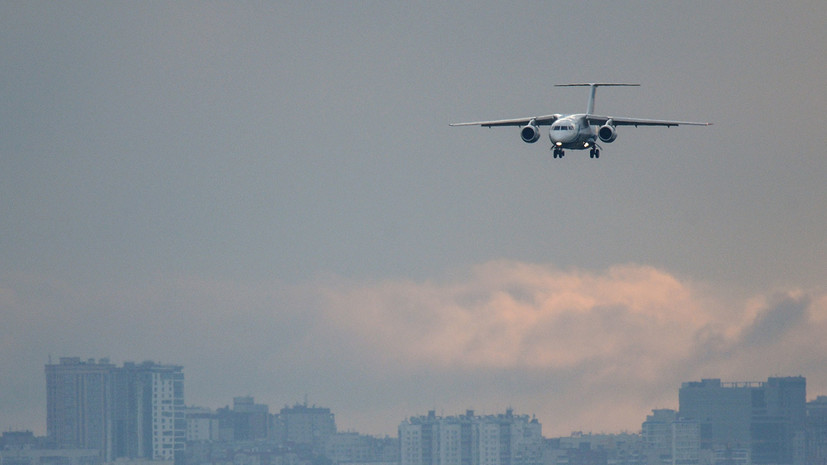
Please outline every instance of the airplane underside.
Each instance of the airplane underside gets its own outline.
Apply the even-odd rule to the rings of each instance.
[[[590,158],[600,158],[600,151],[601,147],[592,140],[588,140],[583,142],[571,143],[562,143],[558,142],[553,145],[550,150],[553,152],[553,158],[564,158],[566,149],[575,150],[589,150]]]
[[[558,147],[552,147],[551,149],[553,152],[553,158],[563,158],[565,155],[565,149]],[[600,158],[600,147],[591,147],[589,151],[590,151],[590,158]],[[575,148],[575,150],[585,150],[585,148]]]

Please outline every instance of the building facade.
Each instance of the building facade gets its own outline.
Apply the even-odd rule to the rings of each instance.
[[[199,442],[219,440],[219,420],[217,414],[207,407],[185,407],[185,416],[187,424],[186,433],[186,442]]]
[[[244,441],[265,440],[270,437],[270,423],[269,406],[262,404],[256,404],[253,397],[247,396],[234,397],[232,410],[228,407],[218,409],[216,416],[219,422],[218,430],[220,439],[230,441]]]
[[[380,465],[389,464],[398,465],[398,441],[394,438],[387,437],[383,438],[360,434],[356,432],[338,432],[329,439],[325,451],[325,456],[335,464],[368,464]]]
[[[82,361],[76,357],[60,358],[59,364],[46,364],[47,414],[47,440],[51,447],[63,449],[97,449],[105,461],[113,458],[113,407],[115,403],[112,378],[115,367],[107,359]]]
[[[806,420],[805,459],[802,461],[808,465],[827,465],[827,396],[818,396],[815,400],[808,402],[806,408]]]
[[[427,416],[413,417],[402,422],[399,426],[400,465],[540,465],[543,460],[543,441],[540,423],[526,415],[516,416],[510,409],[503,415],[476,416],[473,411],[468,410],[465,415],[438,418],[432,410]]]
[[[662,453],[664,455],[671,455],[672,443],[672,424],[678,419],[676,410],[666,409],[657,409],[652,411],[652,415],[647,416],[646,420],[642,425],[641,431],[643,441],[649,449]]]
[[[700,430],[700,425],[697,421],[691,420],[675,420],[671,425],[671,461],[672,465],[698,465],[700,462],[701,447],[700,446],[701,437]]]
[[[805,428],[806,408],[806,379],[800,376],[770,378],[765,382],[748,382],[724,383],[719,379],[705,379],[699,382],[684,383],[679,391],[680,417],[699,422],[701,448],[706,450],[737,449],[749,450],[750,459],[753,464],[794,464],[796,454],[796,438],[801,436]]]
[[[292,407],[283,407],[275,418],[273,432],[274,439],[283,444],[294,445],[305,445],[310,446],[315,450],[323,450],[329,438],[337,433],[334,414],[327,408],[297,404]]]
[[[182,462],[186,441],[186,422],[184,410],[184,377],[182,367],[145,362],[141,364],[126,363],[120,369],[106,359],[82,361],[76,357],[65,357],[57,364],[46,364],[47,396],[47,439],[54,448],[97,449],[105,462],[121,458]]]

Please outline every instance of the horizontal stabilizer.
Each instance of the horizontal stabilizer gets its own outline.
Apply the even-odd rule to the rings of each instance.
[[[610,86],[640,86],[640,84],[632,83],[571,83],[567,84],[558,84],[554,87],[590,87],[595,86],[593,87]]]

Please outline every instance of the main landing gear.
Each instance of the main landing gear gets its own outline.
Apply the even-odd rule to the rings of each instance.
[[[566,155],[564,149],[560,148],[552,148],[553,154],[553,158],[562,158]],[[592,159],[600,157],[600,149],[596,147],[592,147],[589,152]]]

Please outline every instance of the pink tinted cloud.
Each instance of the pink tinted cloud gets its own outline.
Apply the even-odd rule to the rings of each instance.
[[[535,387],[535,392],[513,397],[540,416],[549,431],[583,428],[599,431],[636,430],[651,408],[677,408],[677,394],[682,382],[712,377],[736,381],[761,381],[770,376],[808,375],[810,397],[824,393],[827,383],[823,370],[827,348],[827,298],[817,292],[790,291],[743,300],[707,284],[696,283],[653,267],[632,264],[615,266],[603,271],[563,270],[547,265],[497,261],[474,267],[465,275],[430,281],[393,280],[322,287],[322,325],[373,359],[378,368],[396,372],[430,366],[434,373],[454,373],[458,380],[472,385],[490,377],[540,376],[548,387]],[[495,400],[473,390],[466,393],[480,405]]]
[[[364,343],[379,348],[386,357],[420,363],[487,368],[522,367],[566,368],[594,359],[641,359],[642,365],[667,364],[689,355],[697,331],[718,323],[690,283],[681,282],[673,276],[651,267],[631,265],[617,266],[601,273],[582,271],[564,271],[548,266],[502,261],[477,266],[465,277],[447,282],[390,281],[326,289],[326,321]]]

